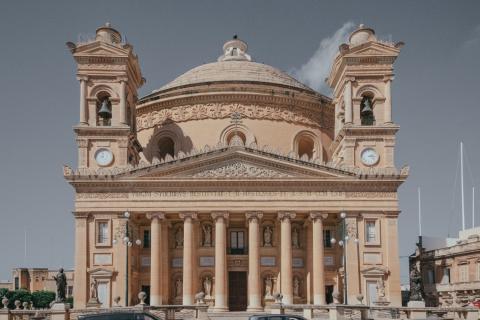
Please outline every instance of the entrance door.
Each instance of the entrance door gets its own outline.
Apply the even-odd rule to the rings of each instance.
[[[334,286],[332,285],[326,285],[325,288],[325,290],[326,304],[330,304],[333,303],[333,296]]]
[[[247,272],[228,272],[229,283],[228,281],[229,289],[229,294],[228,305],[230,311],[245,311],[247,307]]]

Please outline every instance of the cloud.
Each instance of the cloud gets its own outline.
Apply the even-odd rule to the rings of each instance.
[[[330,90],[325,82],[325,78],[328,76],[332,62],[338,50],[340,44],[347,42],[348,35],[353,31],[354,23],[349,21],[336,31],[332,36],[322,39],[318,48],[308,61],[299,68],[295,68],[289,72],[290,74],[300,81],[311,87],[311,88],[321,92]]]
[[[473,30],[469,39],[464,42],[463,47],[466,49],[468,49],[477,45],[480,44],[480,25],[477,25]]]

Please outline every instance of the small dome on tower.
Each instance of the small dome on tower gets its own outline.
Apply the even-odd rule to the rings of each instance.
[[[376,41],[375,31],[373,29],[366,27],[362,24],[360,24],[358,28],[350,35],[349,42],[351,46],[355,46],[371,41]]]
[[[226,42],[223,47],[224,54],[218,58],[218,61],[252,61],[251,56],[246,53],[248,48],[247,43],[239,39],[238,39],[237,35],[234,35],[233,39]]]
[[[111,24],[107,22],[104,26],[99,27],[96,31],[96,40],[114,44],[121,43],[122,37],[121,39],[121,34],[115,29],[111,27]]]

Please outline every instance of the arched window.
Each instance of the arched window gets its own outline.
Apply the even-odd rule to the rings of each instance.
[[[97,95],[97,102],[96,106],[97,116],[97,126],[110,126],[111,124],[112,112],[112,106],[111,104],[109,95],[105,93],[101,93]]]
[[[309,160],[310,159],[312,158],[314,154],[315,146],[314,140],[310,136],[304,135],[300,137],[299,136],[297,148],[298,156],[300,158],[301,158],[305,155],[307,155]]]
[[[168,153],[172,158],[174,156],[175,144],[172,138],[168,137],[161,137],[158,142],[159,154],[159,158],[161,159],[165,158]]]
[[[375,117],[373,112],[373,108],[372,97],[365,95],[364,95],[361,102],[360,107],[360,111],[361,125],[363,125],[370,126],[375,124]]]
[[[240,131],[231,131],[227,136],[227,144],[230,145],[234,136],[237,135],[242,141],[244,146],[246,143],[246,137],[244,133]]]

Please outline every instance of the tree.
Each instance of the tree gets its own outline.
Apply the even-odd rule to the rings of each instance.
[[[32,301],[35,308],[49,308],[51,302],[55,300],[56,295],[55,292],[47,291],[37,291],[33,293],[32,294]]]
[[[18,300],[22,303],[25,302],[31,302],[32,300],[32,294],[28,291],[24,289],[18,289],[20,290],[10,291],[8,292],[7,297],[9,299],[9,303],[8,307],[11,309],[15,309],[15,301]]]

